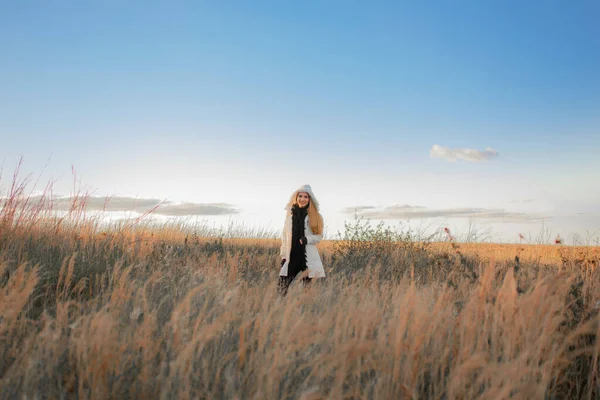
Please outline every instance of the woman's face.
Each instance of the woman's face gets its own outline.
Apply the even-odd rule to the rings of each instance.
[[[297,196],[297,201],[298,205],[302,208],[306,207],[309,203],[310,198],[308,194],[304,192],[300,192]]]

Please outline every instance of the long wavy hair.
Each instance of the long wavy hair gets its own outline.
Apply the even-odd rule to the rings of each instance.
[[[323,235],[323,219],[311,197],[310,194],[306,193],[309,197],[308,213],[309,223],[312,232],[316,235]],[[296,196],[296,200],[295,204],[297,205],[297,198],[298,194],[303,192],[299,192]]]

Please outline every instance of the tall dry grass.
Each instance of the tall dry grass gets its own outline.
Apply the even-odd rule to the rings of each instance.
[[[276,291],[278,248],[276,240],[203,238],[180,227],[127,225],[107,229],[83,212],[84,197],[65,218],[54,218],[15,190],[3,200],[0,223],[0,398],[162,398],[254,399],[431,398],[463,399],[468,398],[596,398],[600,397],[598,361],[600,282],[597,248],[564,248],[550,258],[546,249],[534,246],[468,247],[454,243],[420,243],[388,231],[350,227],[344,240],[320,244],[328,277],[309,286],[293,285],[284,299]]]

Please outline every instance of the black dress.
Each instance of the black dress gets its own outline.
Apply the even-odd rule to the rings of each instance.
[[[285,295],[289,286],[298,274],[307,269],[306,248],[305,225],[305,221],[308,211],[308,207],[301,208],[297,205],[292,206],[292,233],[290,259],[288,265],[287,276],[280,276],[279,288],[281,293]],[[310,278],[306,277],[302,280],[306,283],[310,282]],[[302,244],[299,242],[302,238]]]

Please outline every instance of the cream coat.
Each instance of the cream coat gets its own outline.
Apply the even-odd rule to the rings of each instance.
[[[308,276],[311,278],[321,278],[325,277],[325,274],[322,262],[316,244],[322,240],[322,235],[314,235],[310,227],[310,223],[308,214],[305,219],[305,235],[307,239],[306,251],[306,255],[308,271]],[[280,270],[280,276],[287,276],[291,250],[292,228],[292,217],[291,206],[286,208],[287,212],[284,227],[282,231],[281,246],[280,252],[281,258],[286,260]]]

